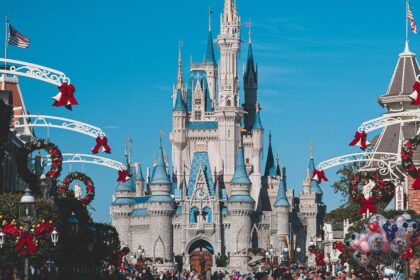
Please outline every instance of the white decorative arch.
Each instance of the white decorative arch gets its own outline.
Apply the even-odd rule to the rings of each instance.
[[[381,175],[389,175],[393,179],[399,181],[407,176],[397,167],[401,162],[400,154],[394,153],[372,152],[365,152],[363,153],[359,153],[349,154],[329,159],[318,164],[317,167],[318,170],[326,170],[334,167],[351,163],[360,162],[373,163],[377,163],[377,167],[376,167]]]
[[[93,164],[98,165],[106,167],[117,170],[120,170],[126,167],[123,163],[110,159],[103,157],[93,155],[76,153],[64,153],[62,154],[63,158],[63,163],[72,163]],[[49,156],[46,157],[47,161],[47,165],[51,165],[51,161]]]
[[[68,130],[84,134],[93,138],[100,136],[105,136],[105,133],[99,128],[86,123],[85,123],[70,119],[58,117],[45,115],[17,115],[13,117],[16,120],[14,124],[14,128],[29,127],[39,127],[54,128]]]
[[[58,86],[65,82],[70,84],[70,78],[66,76],[63,72],[50,68],[39,65],[17,60],[12,59],[0,58],[0,64],[11,66],[7,69],[0,69],[0,74],[14,75],[26,77],[38,80],[52,84]]]
[[[407,111],[403,112],[386,114],[380,117],[364,122],[359,126],[358,131],[361,132],[365,131],[366,133],[389,126],[397,124],[402,124],[412,122],[420,122],[420,110],[416,110],[414,111]]]

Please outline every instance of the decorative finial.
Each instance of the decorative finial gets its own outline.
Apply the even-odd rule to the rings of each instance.
[[[177,83],[177,89],[182,89],[183,85],[183,81],[182,66],[182,51],[183,43],[180,39],[179,43],[178,52],[178,66]]]
[[[259,112],[261,108],[260,109],[260,105],[258,101],[256,103],[256,112]],[[271,132],[270,130],[270,134],[271,136]]]
[[[212,16],[213,12],[211,8],[211,6],[209,6],[209,24],[208,28],[210,33],[212,30]]]
[[[313,144],[311,140],[310,145],[310,159],[313,159]]]
[[[251,24],[252,26],[250,19],[246,22],[246,27],[248,28],[249,44],[252,44],[252,37]]]

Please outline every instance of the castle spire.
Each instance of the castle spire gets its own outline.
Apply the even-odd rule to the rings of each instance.
[[[260,107],[258,101],[256,104],[256,113],[254,121],[252,128],[252,130],[263,130],[263,128],[260,116]]]
[[[286,194],[286,187],[287,189],[285,178],[281,177],[279,181],[277,197],[275,203],[274,202],[274,207],[278,208],[279,207],[290,207]],[[285,171],[285,167],[283,170]]]
[[[323,193],[319,185],[318,181],[312,179],[313,173],[315,169],[315,163],[313,157],[313,145],[311,141],[310,148],[310,152],[309,171],[308,179],[306,179],[310,181],[310,187],[312,192],[319,193]]]
[[[211,19],[213,11],[209,7],[209,24],[208,37],[207,48],[205,58],[205,63],[209,64],[213,64],[215,65],[216,63],[214,50],[212,33],[212,29],[211,27],[212,23]]]
[[[177,80],[176,89],[179,90],[183,88],[183,82],[182,65],[182,41],[179,41],[178,56],[178,67]]]
[[[264,175],[266,177],[270,176],[271,177],[275,177],[276,175],[276,169],[275,165],[273,152],[272,147],[272,139],[271,130],[269,133],[269,145],[268,149],[267,158]]]
[[[231,184],[241,184],[248,185],[252,184],[250,180],[246,171],[246,168],[244,160],[244,154],[243,147],[239,145],[238,150],[237,157],[235,167],[234,175],[231,181]]]
[[[156,164],[153,171],[152,177],[151,184],[171,184],[171,182],[167,173],[164,157],[162,145],[162,138],[160,138],[159,150],[158,153],[157,157]]]

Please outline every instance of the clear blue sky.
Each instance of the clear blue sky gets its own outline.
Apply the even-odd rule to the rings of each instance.
[[[178,40],[184,41],[184,76],[187,71],[190,54],[197,61],[201,61],[204,55],[207,36],[207,13],[210,3],[214,11],[213,31],[217,34],[219,29],[219,16],[223,7],[223,0],[112,1],[108,0],[38,1],[0,1],[1,15],[10,14],[11,23],[31,40],[31,47],[25,50],[9,47],[9,57],[40,64],[63,71],[70,76],[77,89],[76,96],[80,104],[71,112],[51,106],[51,98],[56,92],[56,87],[21,77],[20,82],[26,104],[30,112],[74,118],[103,128],[108,135],[113,151],[111,158],[123,161],[124,136],[129,135],[134,141],[134,160],[142,162],[144,168],[151,165],[153,153],[157,150],[160,128],[167,132],[171,130],[171,90],[176,78]],[[249,17],[253,23],[254,56],[259,66],[259,98],[262,108],[262,120],[268,139],[268,131],[272,129],[274,149],[288,169],[288,185],[298,192],[305,176],[309,158],[309,142],[314,141],[316,163],[338,155],[360,151],[347,145],[360,123],[378,116],[385,111],[376,103],[377,97],[385,92],[397,61],[398,54],[403,50],[405,31],[405,1],[362,0],[344,1],[329,0],[319,1],[238,0],[238,8],[243,21],[242,38],[246,43],[247,35],[244,24]],[[73,165],[72,170],[84,170],[96,183],[96,195],[93,215],[96,221],[109,220],[109,207],[115,187],[116,171],[102,167]],[[94,140],[85,136],[59,130],[51,130],[51,140],[59,145],[63,152],[89,152]],[[324,199],[330,211],[339,204],[340,195],[333,193],[329,183],[323,183]],[[413,1],[412,9],[420,24],[420,5]],[[411,49],[415,52],[419,50],[418,39],[411,35]],[[242,50],[240,65],[245,62],[247,49],[245,44]],[[328,170],[327,175],[332,182],[336,170]],[[37,136],[44,136],[46,130],[38,128]],[[169,151],[168,139],[164,139],[165,148]]]

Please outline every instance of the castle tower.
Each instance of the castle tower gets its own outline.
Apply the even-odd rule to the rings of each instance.
[[[173,240],[172,217],[174,214],[176,205],[174,200],[171,196],[171,182],[168,175],[164,158],[162,146],[162,142],[160,142],[158,155],[157,156],[157,161],[152,173],[151,186],[151,196],[147,202],[147,209],[152,221],[150,224],[150,233],[153,237],[150,244],[148,244],[149,248],[146,248],[154,258],[162,258],[164,261],[164,266],[160,269],[173,268]]]
[[[277,217],[277,230],[274,247],[279,254],[281,254],[284,248],[287,248],[286,236],[288,236],[289,232],[289,225],[290,205],[287,198],[286,193],[287,186],[285,177],[281,176],[279,182],[278,186],[278,190],[276,200],[274,204],[274,210]],[[285,167],[283,172],[285,175]]]
[[[249,27],[249,31],[248,54],[247,59],[246,68],[243,79],[244,79],[244,96],[245,102],[243,105],[245,113],[244,116],[244,123],[245,127],[248,131],[252,129],[255,122],[256,112],[259,109],[257,103],[258,98],[257,97],[258,80],[257,77],[257,69],[254,65],[254,61],[252,49],[252,41],[250,23],[248,23]]]
[[[266,187],[266,194],[268,198],[269,203],[264,203],[263,209],[266,211],[272,210],[271,207],[274,203],[276,199],[278,189],[280,173],[278,173],[280,167],[277,167],[275,163],[272,146],[272,137],[270,131],[269,138],[269,144],[265,169],[264,176],[265,182],[264,186]]]
[[[217,38],[220,51],[220,64],[218,70],[218,84],[219,88],[218,105],[215,110],[215,117],[218,123],[219,139],[219,145],[220,161],[218,165],[223,167],[225,182],[229,182],[233,175],[235,164],[236,152],[241,140],[241,122],[243,111],[239,106],[239,91],[237,61],[240,45],[240,20],[237,13],[236,3],[234,4],[232,0],[225,0],[224,11],[220,18],[221,26],[220,34]]]
[[[238,149],[234,175],[231,181],[231,195],[228,200],[227,203],[231,217],[231,223],[230,234],[224,238],[226,238],[226,250],[231,252],[230,263],[230,267],[242,270],[247,268],[248,259],[247,250],[250,246],[250,234],[252,225],[251,218],[251,214],[253,213],[255,201],[250,195],[251,182],[246,171],[245,165],[243,148],[239,147]]]
[[[145,191],[144,186],[145,188],[145,181],[142,172],[140,163],[135,163],[136,179],[136,197],[141,197],[145,195]]]
[[[177,175],[176,179],[177,183],[181,181],[181,177],[184,171],[184,158],[186,143],[186,135],[187,131],[186,129],[186,125],[188,114],[187,107],[185,101],[185,92],[183,83],[182,68],[182,57],[181,48],[179,49],[178,70],[177,81],[176,88],[174,94],[174,104],[172,114],[172,131],[170,135],[170,139],[172,143],[172,149],[173,171]]]

